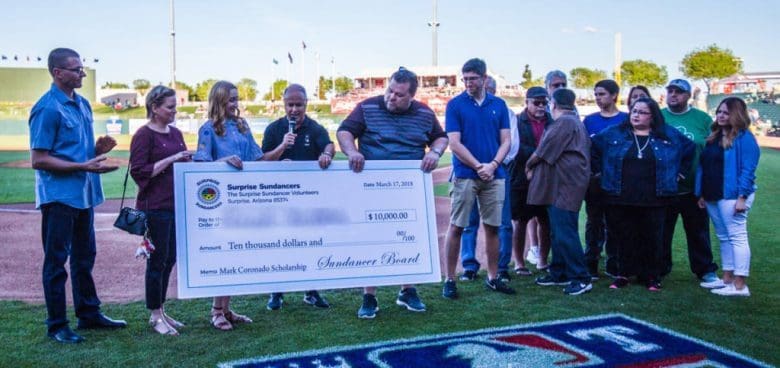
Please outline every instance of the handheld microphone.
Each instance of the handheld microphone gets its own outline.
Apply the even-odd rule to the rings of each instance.
[[[296,124],[295,120],[288,118],[289,129],[288,130],[289,133],[293,133]]]

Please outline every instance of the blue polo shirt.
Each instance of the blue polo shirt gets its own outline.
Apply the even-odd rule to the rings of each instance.
[[[29,120],[31,150],[45,150],[52,156],[69,162],[85,162],[95,157],[95,144],[92,111],[88,101],[74,92],[74,96],[72,100],[53,84],[50,90],[42,96],[32,108]],[[99,205],[104,200],[99,174],[83,171],[63,173],[44,170],[35,170],[36,208],[48,203],[58,202],[79,209],[85,209]]]
[[[461,142],[478,161],[484,163],[490,162],[494,159],[500,145],[500,129],[509,129],[509,119],[507,105],[502,99],[487,93],[481,105],[465,91],[449,101],[446,110],[445,127],[447,133],[454,132],[461,132]],[[479,176],[476,171],[461,162],[457,157],[453,154],[453,173],[456,178],[478,179]],[[506,172],[500,164],[495,173],[495,178],[500,179],[505,178]]]
[[[263,152],[256,142],[249,128],[242,134],[238,128],[236,121],[229,119],[224,123],[225,131],[223,136],[216,135],[211,119],[207,121],[199,128],[198,145],[197,150],[193,157],[193,161],[215,161],[232,155],[236,155],[243,161],[254,161],[258,160],[263,156]]]

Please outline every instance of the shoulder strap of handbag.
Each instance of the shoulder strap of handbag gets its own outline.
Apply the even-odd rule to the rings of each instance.
[[[124,179],[123,190],[122,199],[120,205],[120,210],[125,207],[123,205],[123,203],[125,198],[127,183],[129,174],[130,164],[128,161],[128,166],[126,172],[125,178]]]

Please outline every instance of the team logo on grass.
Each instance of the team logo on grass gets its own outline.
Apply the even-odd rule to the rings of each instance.
[[[218,181],[211,179],[204,179],[197,182],[198,187],[197,192],[197,200],[196,205],[201,208],[206,209],[213,209],[218,207],[222,204],[220,200],[221,195]]]
[[[243,360],[224,363],[220,367],[293,367],[302,368],[351,367],[605,367],[647,368],[658,367],[769,367],[766,364],[702,341],[621,314],[611,314],[569,320],[421,337],[417,338],[334,348]]]

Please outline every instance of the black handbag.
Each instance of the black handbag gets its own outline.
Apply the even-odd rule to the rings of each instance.
[[[124,181],[122,200],[120,204],[121,209],[118,217],[114,223],[114,226],[131,234],[144,236],[147,231],[147,218],[145,212],[129,207],[124,207],[123,204],[125,197],[127,183],[129,172],[129,164]]]

